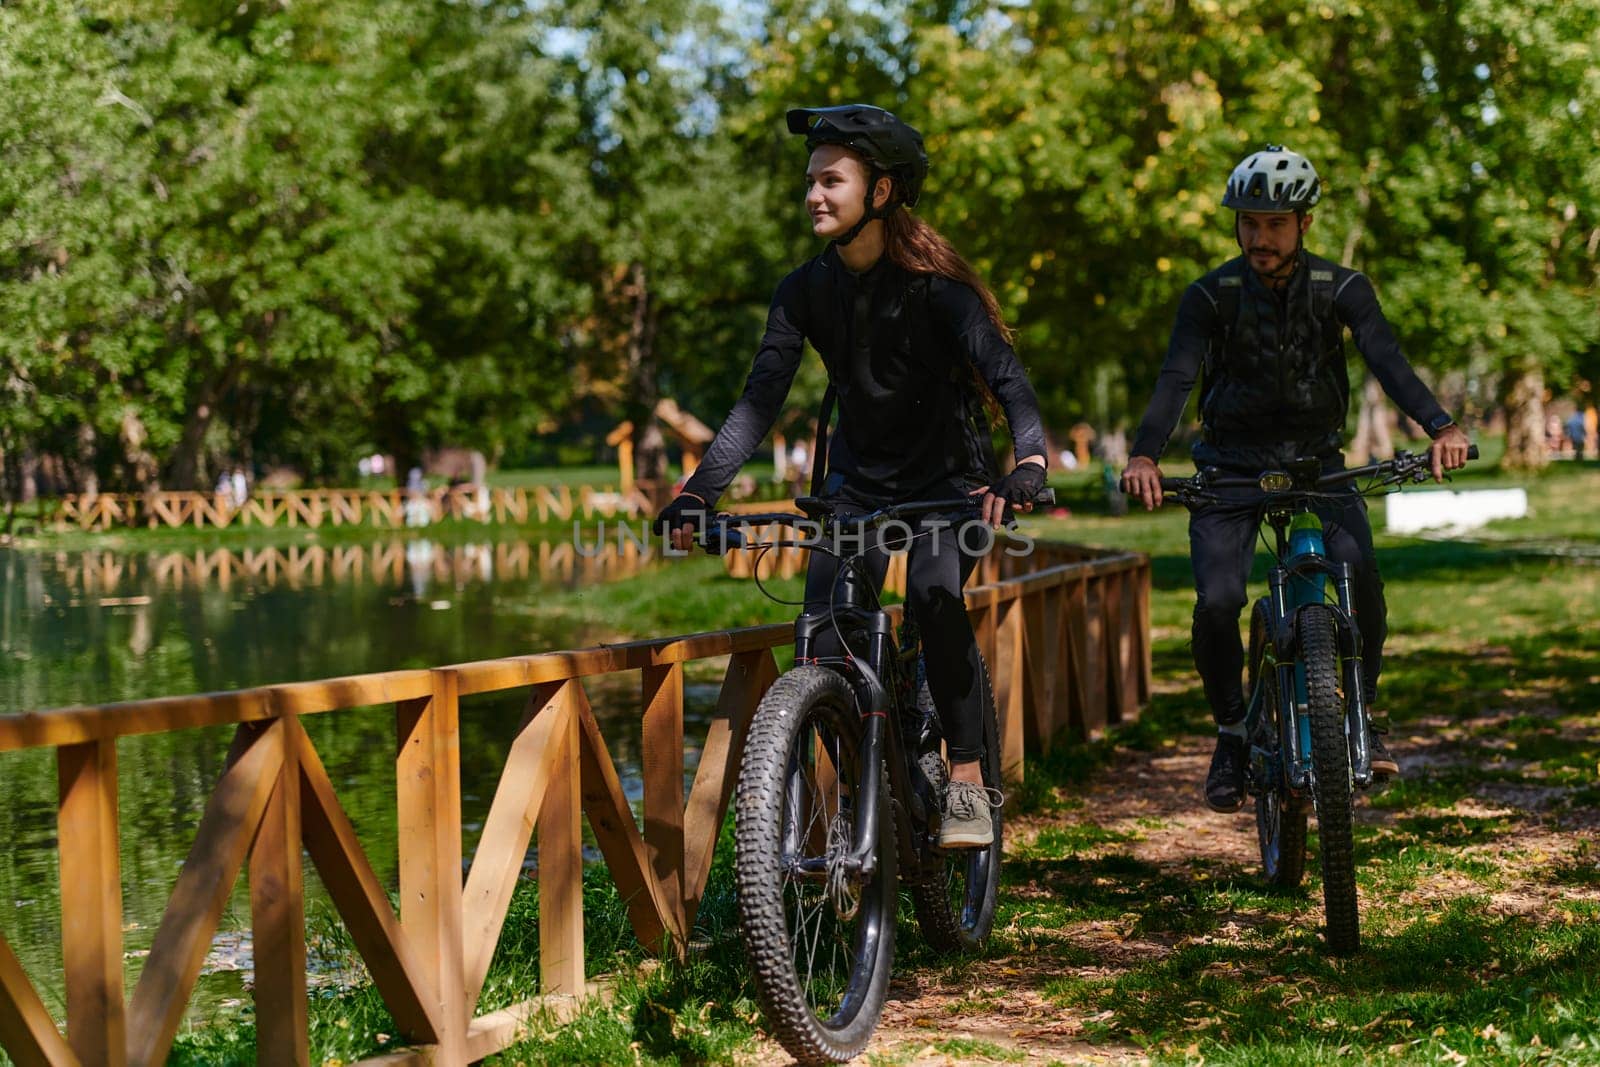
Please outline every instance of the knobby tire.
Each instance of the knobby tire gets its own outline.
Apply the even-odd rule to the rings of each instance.
[[[993,843],[985,849],[949,851],[941,874],[910,886],[914,911],[921,933],[933,949],[943,953],[969,953],[981,950],[991,932],[995,912],[1001,863],[1003,818],[1001,808],[992,808]],[[986,665],[980,680],[982,703],[984,755],[981,766],[985,785],[998,790],[1001,784],[1000,751],[997,718]]]
[[[1298,887],[1304,878],[1307,836],[1307,813],[1304,801],[1288,792],[1283,744],[1283,719],[1276,667],[1264,658],[1270,630],[1268,601],[1258,599],[1252,613],[1247,671],[1247,703],[1254,703],[1260,686],[1260,715],[1252,745],[1268,753],[1270,764],[1277,769],[1274,780],[1256,783],[1255,813],[1264,877],[1274,888],[1291,889]]]
[[[748,735],[735,792],[735,865],[740,927],[757,995],[769,1028],[785,1050],[801,1064],[841,1063],[861,1053],[875,1030],[886,996],[893,956],[896,886],[894,834],[887,781],[880,786],[877,869],[871,882],[856,887],[860,906],[853,916],[840,915],[826,881],[799,874],[784,860],[785,840],[809,857],[854,850],[854,835],[849,815],[862,770],[858,763],[863,724],[850,686],[839,674],[821,666],[801,666],[778,678],[757,708]],[[836,791],[825,788],[833,761],[818,753],[839,751]]]
[[[1353,786],[1344,707],[1339,690],[1340,670],[1337,631],[1333,615],[1326,607],[1314,606],[1302,610],[1297,621],[1301,658],[1305,668],[1312,741],[1312,763],[1319,834],[1328,948],[1335,955],[1350,955],[1359,948],[1359,920],[1354,862],[1352,817]]]

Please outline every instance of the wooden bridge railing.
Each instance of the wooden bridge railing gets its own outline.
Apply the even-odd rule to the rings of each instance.
[[[222,548],[137,554],[118,549],[92,549],[53,553],[56,568],[70,592],[104,596],[143,589],[152,584],[161,589],[228,587],[235,582],[283,583],[293,588],[334,582],[373,580],[397,585],[419,570],[436,583],[457,584],[494,577],[559,581],[598,581],[630,577],[658,559],[648,546],[642,549],[632,541],[501,541],[477,544],[428,546],[426,553],[415,552],[417,542],[396,538],[345,545],[309,544],[238,549]]]
[[[262,1063],[306,1064],[309,1060],[302,850],[310,856],[387,1006],[413,1049],[369,1062],[462,1064],[513,1044],[531,1011],[567,1005],[584,993],[581,820],[585,814],[641,942],[665,953],[686,945],[707,880],[750,715],[779,672],[774,650],[793,641],[788,623],[611,646],[260,688],[0,717],[0,752],[50,746],[56,750],[66,1033],[64,1037],[2,934],[0,938],[0,1043],[19,1064],[160,1064],[167,1056],[236,880],[247,871],[253,936],[258,1057]],[[1144,556],[1040,544],[1032,558],[987,560],[966,600],[993,678],[1007,774],[1019,777],[1025,749],[1045,747],[1063,731],[1083,736],[1136,714],[1149,692],[1148,561]],[[122,736],[236,723],[234,740],[131,996],[125,995],[116,741]],[[387,703],[395,706],[399,908],[397,915],[301,719]],[[458,708],[465,695],[517,690],[529,696],[464,881]],[[478,1001],[525,855],[537,834],[541,996],[479,1016]],[[643,823],[636,821],[586,695],[584,679],[626,671],[640,671],[644,761]],[[727,656],[727,668],[695,778],[684,796],[684,668],[690,661]]]
[[[635,516],[649,509],[639,492],[622,493],[609,488],[554,486],[495,488],[465,485],[412,494],[404,490],[320,489],[294,490],[256,490],[240,503],[225,494],[182,491],[61,497],[46,509],[44,522],[82,530],[105,530],[114,526],[183,527],[315,527],[365,524],[380,527],[408,526],[408,511],[431,522],[447,518],[486,522],[527,522],[531,514],[541,521]]]

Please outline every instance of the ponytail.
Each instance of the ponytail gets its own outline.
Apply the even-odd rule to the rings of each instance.
[[[997,299],[976,272],[944,237],[928,223],[907,210],[894,210],[885,219],[885,255],[896,265],[912,273],[937,275],[966,285],[975,291],[997,332],[1009,345],[1016,334],[1004,321]],[[997,425],[1005,422],[1003,409],[977,368],[972,366],[971,376],[992,423]]]
[[[997,299],[975,271],[943,236],[928,223],[907,210],[895,210],[885,218],[885,251],[891,262],[912,273],[937,275],[967,285],[976,292],[995,328],[1007,343],[1014,341],[1014,332],[1004,321]]]

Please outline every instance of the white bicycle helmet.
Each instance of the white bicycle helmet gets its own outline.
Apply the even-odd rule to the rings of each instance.
[[[1230,176],[1222,202],[1223,207],[1236,210],[1271,213],[1305,212],[1320,200],[1320,180],[1312,165],[1305,157],[1280,145],[1269,144],[1263,149],[1253,153],[1237,165]]]

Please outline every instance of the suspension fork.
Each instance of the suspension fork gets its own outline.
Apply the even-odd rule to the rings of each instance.
[[[1280,565],[1271,569],[1268,576],[1271,613],[1271,632],[1269,636],[1274,650],[1274,669],[1277,673],[1279,741],[1287,784],[1292,791],[1299,792],[1307,788],[1309,752],[1302,736],[1299,693],[1288,602],[1288,571]],[[1283,538],[1279,529],[1280,550]]]
[[[1369,736],[1369,709],[1365,706],[1360,632],[1356,622],[1353,604],[1353,575],[1349,562],[1340,562],[1337,569],[1335,582],[1341,610],[1341,651],[1344,657],[1344,682],[1346,697],[1346,731],[1350,748],[1352,776],[1357,788],[1367,788],[1372,782]]]
[[[869,642],[867,662],[855,661],[857,698],[863,721],[862,742],[858,764],[857,803],[853,812],[855,849],[844,863],[864,881],[869,881],[875,873],[879,858],[880,805],[888,801],[882,795],[882,772],[895,741],[889,737],[889,717],[894,703],[881,675],[895,653],[891,623],[886,612],[877,611],[869,619]]]

